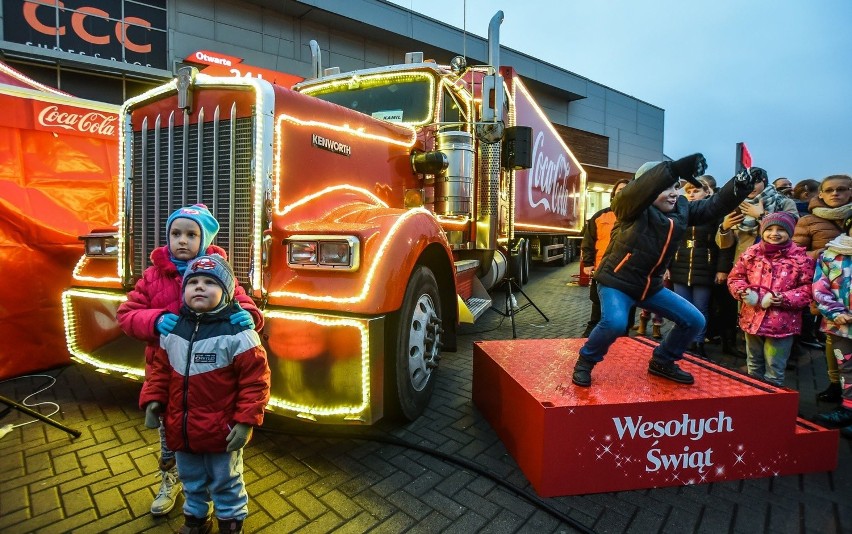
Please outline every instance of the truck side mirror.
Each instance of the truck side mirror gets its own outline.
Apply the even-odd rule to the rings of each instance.
[[[482,121],[487,122],[493,122],[502,121],[502,119],[505,97],[503,81],[503,77],[498,74],[484,76],[482,84]]]
[[[504,142],[502,146],[501,161],[502,166],[507,169],[517,170],[528,169],[532,167],[532,128],[527,126],[513,126],[505,129],[504,138]]]

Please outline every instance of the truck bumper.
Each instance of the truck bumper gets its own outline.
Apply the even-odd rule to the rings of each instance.
[[[261,335],[267,354],[271,375],[271,394],[267,410],[276,414],[320,423],[339,424],[373,424],[383,416],[384,344],[385,316],[361,317],[312,313],[302,310],[268,308],[264,311],[265,325]],[[117,310],[126,297],[124,292],[74,288],[64,292],[62,298],[66,339],[73,361],[94,367],[101,372],[140,381],[144,379],[144,343],[125,336],[115,319]]]

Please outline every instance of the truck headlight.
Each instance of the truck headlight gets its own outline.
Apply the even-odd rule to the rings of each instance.
[[[91,257],[118,257],[118,237],[113,231],[107,232],[96,231],[78,238],[84,242],[86,256]]]
[[[292,268],[319,268],[355,271],[359,268],[360,260],[360,242],[356,236],[319,235],[294,235],[284,241],[287,248],[288,262]]]

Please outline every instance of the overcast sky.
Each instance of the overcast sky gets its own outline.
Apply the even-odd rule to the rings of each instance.
[[[733,174],[736,142],[745,141],[757,165],[765,168],[772,179],[785,175],[795,182],[807,178],[821,179],[830,174],[852,173],[852,0],[399,0],[394,3],[483,37],[487,36],[488,21],[500,9],[506,14],[500,29],[501,44],[557,66],[664,109],[665,113],[664,153],[673,158],[701,151],[709,162],[708,172],[723,182]]]

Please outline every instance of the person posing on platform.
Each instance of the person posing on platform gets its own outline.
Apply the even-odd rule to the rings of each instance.
[[[799,333],[801,326],[801,310],[809,306],[811,299],[810,287],[813,279],[814,263],[802,247],[795,245],[790,238],[795,226],[795,219],[787,212],[774,212],[763,217],[760,227],[760,242],[749,247],[738,259],[728,277],[728,286],[732,294],[742,302],[740,313],[740,326],[745,333],[747,356],[747,369],[750,376],[780,386],[784,386],[784,374],[794,335]]]
[[[654,350],[649,365],[649,373],[684,384],[693,384],[693,376],[679,368],[677,364],[687,346],[704,327],[704,318],[692,304],[663,286],[663,275],[687,226],[715,221],[724,214],[734,209],[752,190],[754,183],[751,176],[744,174],[726,184],[717,195],[705,200],[689,202],[679,194],[682,179],[701,186],[696,179],[706,171],[706,163],[702,154],[695,154],[672,162],[649,162],[640,167],[633,180],[614,198],[612,208],[617,218],[608,249],[595,275],[601,302],[602,318],[580,350],[572,375],[572,383],[582,387],[590,387],[593,367],[602,361],[610,346],[626,330],[628,309],[634,305],[659,313],[677,323]]]
[[[852,178],[848,175],[832,175],[827,177],[820,183],[818,196],[810,201],[809,208],[810,214],[802,217],[796,226],[792,241],[808,250],[809,256],[815,259],[820,255],[831,240],[842,234],[842,222],[852,214]],[[827,371],[829,382],[828,387],[817,395],[817,400],[835,403],[841,401],[841,391],[840,376],[830,339],[824,346],[815,335],[815,326],[812,322],[813,327],[804,331],[799,341],[804,346],[824,350],[827,364]],[[812,311],[817,315],[817,310]]]
[[[843,385],[841,406],[837,410],[817,415],[816,421],[829,427],[841,427],[841,433],[844,437],[852,438],[852,299],[850,295],[852,291],[852,216],[843,222],[844,233],[829,242],[817,261],[812,288],[813,296],[822,318],[821,330],[827,334],[833,348]]]
[[[127,300],[119,306],[117,313],[118,324],[127,335],[146,343],[145,354],[146,371],[159,347],[160,335],[169,334],[177,322],[179,310],[183,301],[181,290],[182,277],[189,261],[206,253],[216,253],[225,257],[225,251],[212,243],[219,230],[219,224],[203,203],[177,209],[168,217],[165,230],[167,245],[154,249],[150,256],[152,265],[146,269],[133,290],[128,293]],[[166,444],[164,427],[160,426],[160,459],[159,464],[160,488],[151,506],[151,513],[156,516],[165,515],[174,508],[176,495],[181,490],[174,453]],[[231,316],[231,320],[245,326],[261,329],[263,325],[263,316],[241,286],[236,287],[236,298],[243,308],[241,312]]]
[[[592,303],[590,317],[582,337],[588,337],[592,330],[600,320],[601,315],[600,302],[597,291],[597,284],[592,276],[596,268],[600,263],[609,243],[612,229],[616,221],[615,215],[609,206],[595,213],[587,222],[583,231],[583,237],[581,245],[582,267],[585,274],[591,277],[589,298]],[[623,179],[615,183],[610,194],[610,204],[613,199],[631,180]]]
[[[164,412],[163,418],[168,445],[176,454],[177,467],[184,487],[184,524],[180,533],[209,533],[212,529],[211,506],[218,520],[219,532],[239,534],[248,513],[248,497],[243,476],[243,449],[252,436],[253,428],[263,423],[265,407],[270,398],[270,368],[259,335],[251,327],[232,322],[231,317],[244,311],[233,299],[236,282],[230,266],[222,256],[212,254],[194,259],[187,267],[182,282],[183,303],[177,323],[171,332],[161,336],[161,347],[154,356],[140,394],[139,405],[145,412],[145,423],[150,429],[160,426],[159,413]]]
[[[688,227],[669,267],[670,277],[674,292],[694,305],[704,316],[705,322],[709,323],[709,314],[714,285],[723,282],[731,268],[732,259],[730,254],[720,255],[715,240],[717,229],[721,219],[716,219],[703,224]],[[700,178],[701,188],[687,182],[684,187],[684,196],[692,203],[712,196],[712,189]],[[704,347],[706,331],[702,329],[691,343],[688,350],[702,357],[707,357]]]

